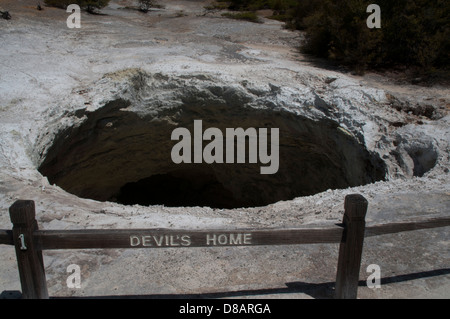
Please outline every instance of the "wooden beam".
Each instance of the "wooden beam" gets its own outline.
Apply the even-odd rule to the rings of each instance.
[[[401,232],[418,230],[423,229],[428,229],[442,227],[450,226],[450,217],[440,217],[438,218],[433,218],[422,220],[406,222],[393,223],[377,225],[367,226],[365,236],[368,237],[376,236],[380,235],[397,233]]]
[[[232,233],[241,232],[260,233],[255,238],[260,236],[265,238],[257,241],[260,243],[252,245],[276,245],[289,244],[326,243],[332,243],[339,242],[338,237],[341,236],[343,228],[336,226],[327,226],[322,228],[313,227],[309,228],[264,229],[260,230],[251,229],[231,230],[212,230],[198,231],[165,229],[107,230],[102,229],[78,230],[39,230],[33,233],[41,249],[70,249],[70,245],[75,244],[77,246],[72,248],[91,248],[102,245],[108,248],[129,248],[127,243],[122,240],[126,234],[132,235],[150,233],[157,235],[176,235],[182,233],[193,233],[194,237],[202,235],[198,233]],[[422,220],[366,226],[365,231],[365,237],[370,237],[401,232],[450,226],[450,217],[439,217]],[[10,245],[14,245],[12,230],[0,230],[0,244]],[[106,240],[115,236],[119,236],[112,243],[101,244],[100,242]],[[66,235],[71,238],[65,239]]]
[[[368,203],[364,197],[358,194],[346,195],[344,205],[345,211],[343,219],[343,223],[345,228],[340,246],[336,279],[336,298],[341,299],[356,299],[361,261],[364,237],[365,229],[365,216],[367,211]]]
[[[118,229],[114,230],[100,229],[72,230],[36,230],[33,235],[39,248],[43,250],[54,249],[84,249],[107,248],[165,248],[172,247],[176,248],[201,247],[240,246],[269,245],[288,245],[322,243],[339,243],[342,237],[343,228],[337,225],[332,225],[321,227],[310,227],[290,229],[265,229],[261,230],[249,229],[237,229],[233,230],[225,229],[195,230],[151,229]]]

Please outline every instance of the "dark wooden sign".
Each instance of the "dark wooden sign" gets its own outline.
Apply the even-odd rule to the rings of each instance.
[[[99,248],[170,248],[237,246],[305,244],[314,243],[339,243],[342,237],[343,227],[336,225],[318,228],[298,228],[292,229],[284,228],[259,230],[251,229],[244,229],[228,230],[224,229],[204,230],[145,229],[126,229],[106,230],[102,229],[70,230],[38,230],[33,233],[37,246],[41,249],[76,249]]]

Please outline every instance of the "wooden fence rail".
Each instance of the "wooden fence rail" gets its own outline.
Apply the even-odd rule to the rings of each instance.
[[[450,226],[450,218],[434,218],[425,220],[369,226],[364,226],[368,203],[364,197],[357,194],[345,196],[344,206],[345,210],[342,224],[326,226],[312,226],[297,228],[237,229],[187,230],[159,229],[118,229],[50,230],[39,230],[35,217],[34,201],[24,200],[16,201],[10,208],[10,216],[13,226],[13,230],[0,230],[0,244],[15,245],[23,298],[48,298],[48,294],[42,255],[42,250],[59,249],[133,248],[172,248],[277,245],[289,245],[323,243],[340,243],[336,279],[336,298],[356,299],[364,237],[381,235],[414,230]]]

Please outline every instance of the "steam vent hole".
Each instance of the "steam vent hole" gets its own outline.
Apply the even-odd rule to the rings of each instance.
[[[314,194],[330,189],[339,189],[371,183],[385,178],[385,166],[378,156],[372,154],[350,134],[339,128],[338,124],[330,120],[313,120],[287,112],[247,108],[237,105],[201,105],[185,103],[179,107],[164,110],[164,114],[143,115],[129,110],[130,101],[118,99],[93,112],[86,112],[82,123],[59,132],[43,158],[39,170],[52,183],[77,196],[102,201],[112,201],[128,205],[205,206],[216,208],[231,208],[263,206],[276,202]],[[172,148],[180,141],[171,139],[172,130],[180,126],[194,133],[194,120],[201,119],[203,130],[212,127],[220,129],[225,134],[227,128],[268,128],[279,128],[279,168],[275,174],[260,174],[261,163],[217,163],[175,164],[171,157]],[[211,141],[202,141],[204,147]],[[267,149],[270,155],[270,143]]]

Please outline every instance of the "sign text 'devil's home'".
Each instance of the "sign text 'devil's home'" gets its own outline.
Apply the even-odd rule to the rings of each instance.
[[[218,233],[204,234],[187,234],[172,235],[161,234],[155,235],[150,234],[146,235],[130,235],[130,247],[187,247],[192,245],[199,246],[225,246],[248,245],[252,244],[252,233],[230,233],[222,234]]]

